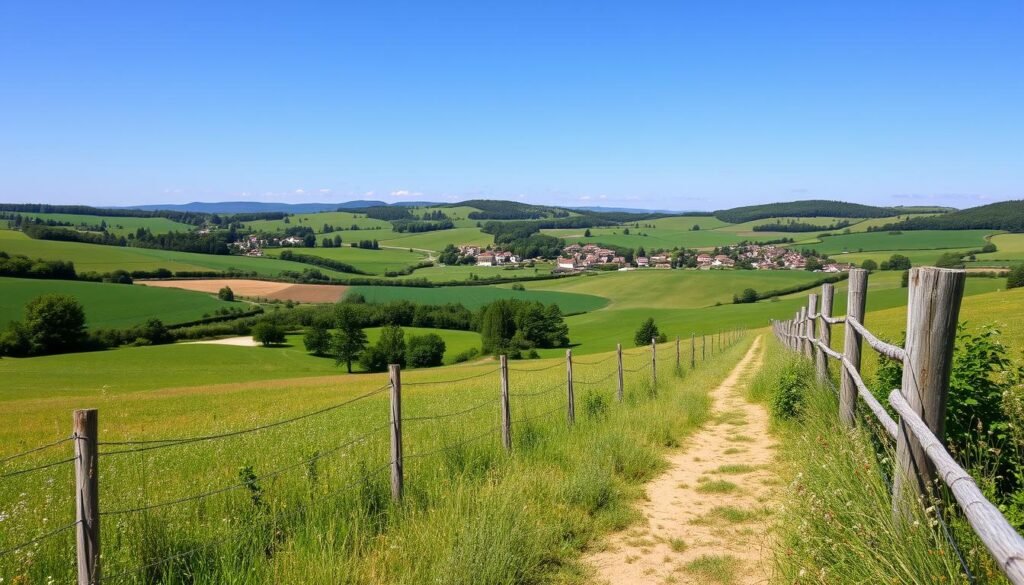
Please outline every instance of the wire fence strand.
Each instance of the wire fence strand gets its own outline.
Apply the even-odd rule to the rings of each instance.
[[[462,410],[436,415],[427,415],[407,417],[402,417],[402,422],[433,420],[451,418],[469,413],[480,409],[487,406],[494,406],[499,403],[497,399],[490,399],[492,400],[487,400]]]
[[[529,392],[508,393],[510,397],[533,397],[542,395],[566,388],[565,384],[561,382],[544,390]]]
[[[401,386],[421,386],[443,384],[450,384],[480,378],[494,374],[500,371],[500,367],[481,373],[458,378],[433,381],[408,382],[403,381]]]
[[[564,410],[564,405],[560,405],[550,410],[545,411],[541,413],[518,419],[513,420],[511,424],[519,424],[535,420],[549,416],[557,412],[560,412]]]
[[[501,429],[501,425],[496,425],[481,433],[475,435],[452,444],[449,444],[442,447],[424,452],[411,454],[407,455],[403,454],[402,459],[415,459],[428,457],[446,451],[450,450],[481,439],[494,434]]]
[[[558,367],[565,367],[565,363],[561,362],[557,362],[550,365],[544,367],[538,368],[515,368],[511,367],[507,368],[511,371],[529,373],[534,372],[540,372],[552,369]]]
[[[0,475],[0,479],[5,479],[55,467],[73,462],[77,460],[77,455],[69,458],[32,467],[4,473]]]
[[[30,540],[6,549],[0,551],[0,558],[10,554],[27,547],[54,537],[61,533],[71,529],[78,525],[81,521],[77,520],[71,523],[52,530],[46,533],[40,535]]]
[[[0,464],[6,463],[10,461],[57,446],[75,439],[75,436],[68,436],[47,444],[38,446],[27,450],[0,458]]]
[[[330,412],[376,395],[390,388],[390,383],[377,389],[345,401],[319,410],[283,420],[242,430],[232,431],[217,434],[180,438],[99,442],[98,445],[105,446],[125,446],[142,445],[144,446],[103,452],[99,454],[103,456],[139,452],[231,437],[252,433],[288,424]]]
[[[250,485],[251,481],[247,480],[223,487],[180,498],[147,505],[110,511],[101,511],[101,516],[109,516],[129,514],[167,507],[202,499],[241,488]],[[314,462],[334,454],[354,445],[363,442],[374,434],[391,427],[389,423],[379,426],[359,436],[329,450],[304,460],[260,475],[253,479],[257,481],[275,477],[289,471],[306,466]]]

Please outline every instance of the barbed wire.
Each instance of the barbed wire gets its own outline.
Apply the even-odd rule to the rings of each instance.
[[[540,372],[544,371],[549,370],[556,367],[565,366],[564,362],[558,362],[544,367],[531,369],[517,368],[510,367],[508,368],[510,371],[531,373],[529,372]]]
[[[617,355],[613,354],[607,357],[594,361],[590,361],[578,360],[575,358],[573,358],[573,365],[583,365],[587,366],[592,365],[599,365],[604,363],[616,357]]]
[[[598,384],[606,381],[613,376],[617,374],[617,372],[612,372],[602,378],[595,380],[585,381],[587,380],[578,380],[574,379],[573,382],[575,384],[580,384],[589,385]]]
[[[431,420],[449,418],[469,413],[484,407],[497,405],[499,400],[495,399],[487,400],[465,409],[448,413],[436,415],[428,415],[408,417],[403,417],[402,422]]]
[[[5,479],[38,471],[77,461],[77,455],[69,458],[36,466],[30,468],[22,469],[11,472],[0,474],[0,479]]]
[[[401,386],[420,386],[442,384],[450,384],[479,378],[493,374],[500,371],[500,367],[492,370],[481,373],[460,378],[432,381],[408,382],[403,381]]]
[[[18,453],[17,453],[0,458],[0,464],[6,463],[13,460],[47,449],[63,444],[65,442],[71,441],[75,439],[74,435],[65,437],[48,444],[43,445]]]
[[[514,419],[512,422],[513,425],[531,421],[546,417],[550,415],[563,410],[565,406],[561,405],[550,410],[534,415],[520,419]]]
[[[99,453],[103,456],[139,452],[199,442],[232,437],[269,429],[312,417],[324,414],[378,394],[390,388],[390,383],[377,389],[337,404],[309,413],[263,425],[241,430],[209,435],[181,438],[118,441],[108,442],[98,442],[100,446],[150,445],[141,447],[109,451]]]
[[[646,370],[648,369],[648,366],[644,365],[639,367],[630,369],[631,368],[623,368],[623,372],[628,373],[633,373]]]
[[[403,454],[402,459],[411,459],[424,458],[430,456],[459,447],[474,441],[479,440],[493,434],[502,428],[499,424],[490,428],[484,432],[470,437],[453,444],[446,445],[443,447],[420,453],[408,454],[410,455]]]
[[[212,541],[155,561],[131,570],[111,575],[102,575],[101,582],[118,579],[141,572],[164,563],[179,559],[234,539],[237,535],[228,533]],[[331,498],[352,487],[369,475],[391,466],[390,461],[368,470],[342,485],[341,487],[323,495],[322,498]],[[305,508],[301,506],[296,506],[290,509],[290,514],[297,514],[301,512],[305,512]],[[286,514],[285,518],[290,518]]]
[[[101,516],[110,516],[134,513],[171,506],[198,500],[235,490],[248,485],[253,481],[263,480],[275,477],[284,473],[310,464],[359,443],[363,442],[373,434],[389,428],[390,423],[379,426],[357,437],[329,450],[302,461],[262,474],[249,481],[243,481],[238,483],[185,497],[147,505],[110,511],[101,511]]]
[[[81,521],[77,520],[69,524],[60,527],[38,536],[28,541],[0,551],[0,558],[42,541],[47,540],[78,525]]]
[[[550,393],[560,389],[566,388],[564,384],[560,382],[546,389],[538,391],[529,392],[509,393],[509,397],[530,397],[537,396]]]

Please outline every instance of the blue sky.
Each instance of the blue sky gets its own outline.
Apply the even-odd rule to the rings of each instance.
[[[559,204],[710,210],[734,205],[791,199],[832,198],[881,204],[944,204],[965,207],[1024,195],[1024,2],[923,2],[459,2],[262,3],[252,2],[7,2],[0,4],[0,200],[111,205],[202,200],[341,201],[359,198],[451,201],[481,197]]]

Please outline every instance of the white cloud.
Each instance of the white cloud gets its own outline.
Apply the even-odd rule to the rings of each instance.
[[[295,189],[294,192],[295,194],[300,195],[305,194],[305,190],[301,188],[297,189]]]
[[[328,188],[323,188],[319,189],[319,192],[323,194],[327,194],[332,192],[332,190]]]
[[[608,197],[605,195],[599,195],[598,199],[599,198],[601,200],[606,200]]]
[[[421,192],[413,191],[403,189],[401,190],[396,190],[391,192],[390,195],[393,197],[415,197],[423,195]]]

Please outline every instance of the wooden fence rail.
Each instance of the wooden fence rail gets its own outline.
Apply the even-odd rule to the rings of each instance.
[[[821,312],[816,312],[818,296],[810,295],[808,304],[792,320],[772,322],[773,331],[785,347],[812,358],[819,380],[829,379],[828,358],[840,362],[839,418],[848,426],[856,425],[856,406],[858,396],[885,430],[896,442],[896,464],[892,492],[893,513],[902,523],[920,497],[926,497],[932,481],[941,480],[949,489],[966,519],[1012,584],[1024,585],[1024,539],[991,502],[986,499],[972,477],[956,462],[943,445],[944,425],[956,329],[966,273],[962,270],[922,267],[910,269],[909,281],[905,349],[882,341],[864,325],[868,275],[866,270],[851,270],[848,286],[847,316],[831,316],[833,285],[823,285],[821,296]],[[861,341],[886,358],[903,363],[902,389],[892,390],[887,399],[899,418],[894,420],[866,386],[861,375]],[[843,350],[839,353],[831,348],[831,324],[846,323]]]
[[[189,501],[196,501],[237,488],[240,484],[138,508],[100,512],[98,463],[104,456],[139,452],[225,438],[264,430],[330,412],[359,400],[387,392],[390,396],[388,423],[341,446],[337,450],[361,443],[374,433],[387,431],[390,436],[390,459],[375,469],[390,468],[391,497],[397,502],[404,498],[406,477],[405,459],[437,453],[449,448],[409,455],[403,453],[403,422],[462,415],[480,406],[441,415],[422,417],[402,415],[402,368],[393,363],[387,370],[387,384],[367,393],[332,406],[287,419],[250,428],[209,435],[180,438],[106,442],[99,442],[98,410],[94,409],[74,410],[72,433],[70,437],[20,453],[0,458],[2,464],[71,442],[74,450],[74,457],[2,474],[0,479],[66,464],[75,466],[75,522],[41,535],[31,540],[0,551],[0,558],[71,530],[76,531],[77,582],[81,585],[116,582],[129,576],[137,576],[138,569],[108,576],[101,573],[100,520],[102,515],[133,513]],[[517,396],[539,396],[565,388],[565,402],[554,410],[537,416],[551,416],[563,411],[570,426],[575,422],[575,384],[606,384],[613,388],[618,402],[623,402],[625,373],[634,373],[654,390],[658,385],[657,354],[657,338],[627,353],[633,357],[643,356],[646,362],[633,369],[623,368],[623,347],[617,343],[614,355],[595,361],[574,360],[572,350],[566,350],[565,380],[552,388]],[[500,433],[502,447],[510,454],[513,450],[510,368],[507,357],[501,354],[496,370],[454,379],[431,382],[406,382],[412,386],[423,384],[448,384],[498,374],[500,424],[487,432],[464,441],[473,441]],[[711,351],[707,352],[707,338],[702,334],[702,360],[740,340],[745,330],[737,329],[711,335]],[[574,368],[610,364],[615,361],[615,371],[598,380],[574,379]],[[691,370],[697,367],[695,334],[691,334],[690,362]],[[311,460],[263,474],[269,477],[317,460],[319,454]],[[677,336],[675,343],[677,372],[681,372],[681,341]],[[540,369],[519,371],[542,371],[561,365],[557,363]],[[113,451],[99,451],[98,446],[114,447]]]

